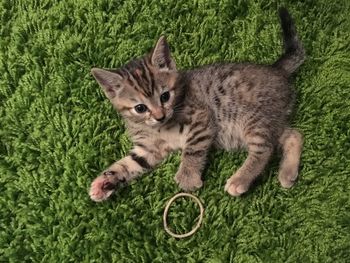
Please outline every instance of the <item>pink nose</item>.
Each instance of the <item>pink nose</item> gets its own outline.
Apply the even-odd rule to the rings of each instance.
[[[165,115],[162,110],[163,109],[157,109],[156,111],[155,109],[152,113],[152,114],[157,121],[163,121],[165,119]]]

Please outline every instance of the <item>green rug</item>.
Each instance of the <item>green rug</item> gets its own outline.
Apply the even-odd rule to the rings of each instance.
[[[178,0],[119,1],[105,0],[92,1],[80,0],[0,0],[0,262],[264,262],[350,262],[350,1],[282,1],[198,0],[194,1]],[[298,31],[309,56],[295,78],[295,88],[298,92],[298,103],[293,123],[306,137],[299,180],[293,189],[283,190],[277,182],[278,158],[274,157],[262,177],[247,194],[239,198],[233,198],[223,191],[226,180],[241,164],[246,156],[244,152],[211,151],[208,166],[204,174],[205,186],[195,193],[202,201],[206,209],[202,226],[194,236],[181,240],[174,239],[163,230],[162,215],[166,201],[179,190],[173,179],[180,161],[179,154],[172,155],[155,171],[121,189],[108,202],[94,203],[89,199],[88,191],[91,181],[112,162],[126,154],[130,145],[122,122],[90,74],[91,67],[118,67],[133,57],[140,56],[151,48],[160,35],[166,34],[179,68],[188,68],[219,61],[252,61],[260,63],[272,63],[281,53],[280,27],[277,12],[278,6],[287,6],[295,20]],[[191,229],[198,215],[197,207],[188,200],[176,202],[170,212],[171,229],[182,233]]]

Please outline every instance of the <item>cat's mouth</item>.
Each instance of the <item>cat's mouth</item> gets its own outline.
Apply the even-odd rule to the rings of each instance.
[[[173,114],[173,112],[169,112],[162,120],[157,120],[153,118],[152,118],[149,120],[145,121],[146,124],[152,127],[160,127],[168,123],[171,118],[172,120]]]

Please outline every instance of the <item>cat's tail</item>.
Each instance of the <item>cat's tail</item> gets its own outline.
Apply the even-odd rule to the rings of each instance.
[[[279,8],[279,14],[283,35],[284,49],[284,53],[272,66],[280,68],[286,71],[290,75],[297,70],[298,67],[304,62],[305,58],[305,51],[302,44],[297,35],[295,26],[292,18],[286,8]]]

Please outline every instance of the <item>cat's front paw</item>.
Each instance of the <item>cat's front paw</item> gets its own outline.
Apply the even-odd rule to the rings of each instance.
[[[225,191],[226,191],[232,196],[239,196],[248,191],[251,181],[246,177],[240,176],[236,176],[234,175],[228,179],[226,184],[225,187]]]
[[[105,200],[114,192],[117,185],[117,184],[115,180],[115,172],[111,171],[106,171],[101,175],[99,176],[92,182],[89,193],[90,197],[93,201],[99,202]]]
[[[191,171],[187,170],[181,170],[179,171],[178,171],[175,177],[175,180],[178,184],[180,188],[186,191],[193,191],[197,189],[202,187],[203,183],[203,182],[200,175],[196,173],[191,173]]]

